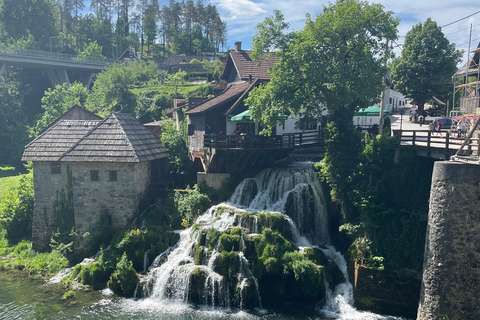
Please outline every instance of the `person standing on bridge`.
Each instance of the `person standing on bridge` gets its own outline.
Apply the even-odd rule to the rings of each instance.
[[[423,114],[421,114],[419,118],[419,125],[421,128],[423,124],[425,119]]]

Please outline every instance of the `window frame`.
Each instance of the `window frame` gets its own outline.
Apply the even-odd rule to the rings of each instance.
[[[61,174],[61,163],[59,162],[51,162],[51,174]]]
[[[99,170],[90,170],[90,181],[99,181]]]

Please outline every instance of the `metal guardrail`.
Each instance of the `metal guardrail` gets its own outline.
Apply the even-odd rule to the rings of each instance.
[[[68,61],[89,63],[96,64],[105,65],[117,63],[117,60],[113,59],[97,57],[79,57],[76,55],[60,53],[43,51],[39,50],[27,49],[14,48],[5,46],[0,46],[0,54],[5,54],[15,56],[21,56],[35,58],[49,59],[59,61]]]

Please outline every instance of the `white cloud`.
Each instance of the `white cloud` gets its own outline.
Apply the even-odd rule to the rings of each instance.
[[[249,20],[255,16],[264,14],[266,11],[261,7],[264,7],[264,4],[255,2],[248,0],[216,0],[211,2],[221,9],[228,12],[228,16],[222,17],[227,21],[235,19],[242,19]]]

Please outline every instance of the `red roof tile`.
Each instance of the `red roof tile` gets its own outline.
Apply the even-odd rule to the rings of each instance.
[[[234,65],[242,80],[248,80],[250,75],[254,78],[265,80],[270,80],[273,76],[270,74],[268,74],[268,70],[274,65],[272,64],[279,62],[279,60],[274,53],[270,53],[269,57],[263,56],[256,60],[250,59],[251,51],[247,51],[243,50],[237,51],[233,49],[228,51],[227,56],[226,69],[229,62],[233,62]]]

